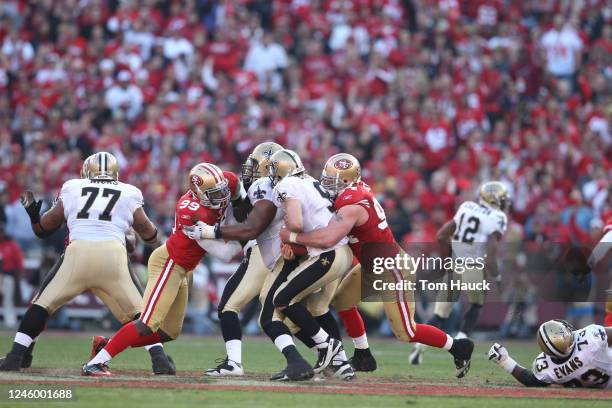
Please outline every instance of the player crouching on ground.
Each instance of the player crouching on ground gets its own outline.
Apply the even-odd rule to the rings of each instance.
[[[286,229],[281,229],[281,237],[283,241],[315,248],[327,248],[350,236],[350,246],[355,257],[361,262],[363,257],[362,246],[367,243],[387,244],[395,251],[402,251],[396,242],[386,221],[386,217],[383,209],[374,196],[368,185],[361,181],[360,173],[360,164],[356,158],[345,153],[332,156],[326,163],[322,174],[321,185],[331,196],[336,214],[329,221],[327,226],[320,227],[309,232],[292,232]],[[398,301],[384,301],[385,313],[391,324],[395,336],[402,341],[423,343],[438,348],[443,348],[453,354],[458,378],[464,377],[469,370],[474,344],[470,339],[454,339],[438,328],[424,324],[416,324],[413,319],[414,309],[414,294],[399,290],[394,298]],[[361,267],[356,267],[343,281],[336,292],[334,304],[340,312],[354,308],[361,299]],[[389,274],[397,281],[404,280],[401,270],[394,270]],[[368,282],[373,278],[373,274],[369,273],[362,278]]]
[[[235,242],[224,243],[216,241],[197,241],[189,238],[181,231],[185,227],[190,227],[199,220],[212,224],[221,220],[231,200],[235,209],[238,205],[241,198],[241,188],[238,178],[234,173],[221,171],[217,166],[207,163],[200,163],[190,170],[189,177],[189,190],[179,200],[176,205],[175,225],[172,233],[166,242],[152,253],[148,262],[148,282],[145,290],[142,313],[139,319],[124,325],[100,352],[82,368],[82,376],[111,376],[106,363],[128,347],[140,347],[155,343],[171,341],[177,338],[181,331],[188,300],[188,276],[207,252],[226,253],[236,254],[242,248]],[[216,248],[210,246],[211,242],[215,244]]]
[[[533,371],[522,367],[515,360],[511,358],[506,348],[497,342],[489,349],[488,356],[489,360],[499,365],[525,386],[547,386],[551,384],[556,384],[568,387],[612,388],[612,328],[592,324],[580,330],[574,330],[570,324],[562,320],[552,320],[542,324],[538,329],[537,341],[542,353],[536,357],[533,363]]]

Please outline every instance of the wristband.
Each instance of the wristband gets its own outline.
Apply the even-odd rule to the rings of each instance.
[[[508,373],[512,373],[512,372],[517,365],[516,361],[512,358],[509,356],[508,355],[507,359],[502,362],[500,362],[500,366],[505,369]]]
[[[289,241],[292,243],[297,243],[297,239],[298,233],[296,232],[290,232]]]

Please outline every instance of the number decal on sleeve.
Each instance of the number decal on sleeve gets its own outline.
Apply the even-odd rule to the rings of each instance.
[[[549,366],[546,356],[542,356],[537,358],[536,359],[536,363],[535,365],[536,371],[540,372],[544,370]]]
[[[106,221],[112,221],[112,212],[120,197],[122,191],[106,188],[102,189],[102,197],[106,198],[110,197],[106,206],[103,211],[98,217],[99,220]],[[81,196],[87,196],[87,199],[82,209],[77,214],[76,219],[89,219],[90,215],[89,211],[94,204],[100,192],[100,188],[96,187],[84,187],[82,190]]]

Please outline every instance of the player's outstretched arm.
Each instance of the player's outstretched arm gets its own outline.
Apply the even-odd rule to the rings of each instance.
[[[39,238],[45,238],[49,236],[58,229],[65,222],[63,204],[61,200],[56,200],[51,208],[41,216],[40,211],[42,204],[42,200],[36,200],[32,191],[25,191],[20,198],[21,203],[24,207],[31,221],[32,229],[35,235]]]
[[[541,387],[548,386],[548,384],[537,379],[532,371],[521,366],[513,359],[509,355],[507,349],[502,345],[496,342],[490,349],[488,353],[488,359],[497,364],[512,375],[516,380],[526,386],[533,387]]]
[[[349,234],[352,228],[365,216],[367,221],[368,213],[363,207],[356,205],[349,205],[341,208],[332,218],[326,227],[315,230],[305,233],[298,233],[292,234],[292,230],[282,228],[280,234],[281,240],[286,243],[295,243],[315,248],[328,248],[332,247]]]
[[[132,227],[137,234],[142,238],[144,242],[150,245],[154,246],[160,243],[160,239],[157,228],[150,220],[141,206],[134,212],[133,221],[133,225]]]
[[[253,206],[246,219],[243,223],[234,225],[226,225],[218,227],[214,238],[221,238],[228,240],[246,241],[257,238],[271,223],[276,215],[277,208],[270,200],[258,200]]]
[[[437,231],[436,235],[436,239],[438,243],[449,243],[453,234],[454,234],[456,227],[456,222],[452,219],[447,222]]]

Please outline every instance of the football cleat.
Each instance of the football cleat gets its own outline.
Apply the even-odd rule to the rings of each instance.
[[[171,356],[164,354],[160,354],[152,356],[152,370],[154,375],[176,375],[176,369],[175,364]]]
[[[8,353],[4,358],[0,359],[0,371],[19,371],[23,366],[23,356],[19,354]]]
[[[217,360],[214,362],[219,363],[217,367],[206,370],[204,373],[205,376],[212,376],[216,377],[229,376],[244,376],[244,371],[242,365],[226,357],[226,358]]]
[[[355,371],[366,372],[370,372],[375,371],[377,367],[377,363],[369,348],[367,349],[355,349],[353,357],[349,361],[349,362]]]
[[[453,355],[456,368],[456,377],[461,378],[465,377],[469,371],[471,364],[471,358],[474,348],[474,344],[472,340],[467,338],[465,339],[455,339],[451,348],[449,352]]]
[[[98,364],[86,364],[82,367],[82,371],[81,376],[103,377],[107,377],[113,375],[109,370],[108,365],[100,363]]]
[[[102,336],[94,336],[92,340],[92,347],[91,354],[90,358],[93,359],[108,343],[110,339],[106,337]]]
[[[334,378],[339,379],[345,381],[350,381],[355,378],[355,372],[349,361],[333,360],[331,364],[326,368],[327,374]]]
[[[287,374],[286,368],[284,369],[271,375],[270,380],[271,381],[289,381],[289,378]]]
[[[329,336],[326,341],[328,346],[318,349],[318,359],[313,369],[316,374],[324,370],[331,362],[334,357],[342,350],[343,350],[342,343],[338,340]]]
[[[295,362],[288,363],[285,369],[279,372],[272,375],[270,379],[272,381],[298,381],[309,380],[314,376],[314,372],[312,368],[306,360],[302,359]]]
[[[426,347],[420,343],[416,343],[414,348],[409,357],[409,360],[410,364],[415,365],[419,365],[422,363],[423,357]]]

